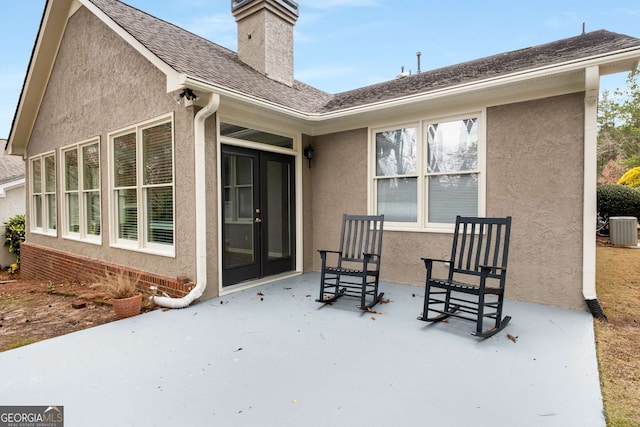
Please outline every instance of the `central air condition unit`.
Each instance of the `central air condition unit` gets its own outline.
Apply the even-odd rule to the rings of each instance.
[[[638,246],[638,222],[636,217],[628,217],[610,217],[609,222],[610,238],[611,244],[621,246]]]

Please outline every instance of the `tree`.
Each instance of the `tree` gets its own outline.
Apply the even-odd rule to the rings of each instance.
[[[640,166],[640,84],[637,79],[640,67],[636,73],[630,73],[626,81],[626,88],[622,89],[618,88],[612,94],[608,91],[604,91],[599,102],[598,123],[598,174],[602,179],[603,169],[613,161],[622,165],[627,169]]]
[[[626,185],[633,188],[637,188],[640,187],[640,167],[635,167],[628,170],[620,179],[616,184],[622,185]]]

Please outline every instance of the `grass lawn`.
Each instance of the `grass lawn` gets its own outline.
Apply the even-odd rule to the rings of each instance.
[[[596,271],[597,295],[609,322],[594,320],[597,345],[597,353],[600,371],[600,379],[604,401],[607,426],[612,427],[640,426],[640,253],[640,249],[635,249],[601,246],[597,248],[597,267]]]

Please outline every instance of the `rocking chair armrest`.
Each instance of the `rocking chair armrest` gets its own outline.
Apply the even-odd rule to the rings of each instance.
[[[488,265],[479,265],[479,266],[482,271],[483,272],[487,272],[487,274],[492,270],[499,270],[503,273],[506,272],[507,268],[505,267],[496,266]]]
[[[342,255],[343,254],[339,251],[319,249],[321,250],[318,250],[319,254],[320,254],[323,265],[323,266],[327,259],[327,254],[336,254],[339,261],[341,259]]]
[[[322,254],[323,253],[332,253],[341,254],[341,252],[340,251],[330,250],[319,249],[318,252]]]
[[[451,263],[451,260],[447,260],[431,258],[423,257],[421,259],[425,262],[425,266],[426,266],[428,262],[430,264],[433,262],[439,262],[447,264],[447,263]]]

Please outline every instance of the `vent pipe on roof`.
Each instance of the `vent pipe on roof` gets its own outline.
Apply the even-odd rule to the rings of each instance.
[[[417,58],[417,74],[420,74],[421,72],[421,52],[417,52],[416,54]]]
[[[405,72],[405,67],[403,66],[401,66],[401,73],[396,76],[397,79],[403,78],[409,76],[410,74],[410,72]]]

